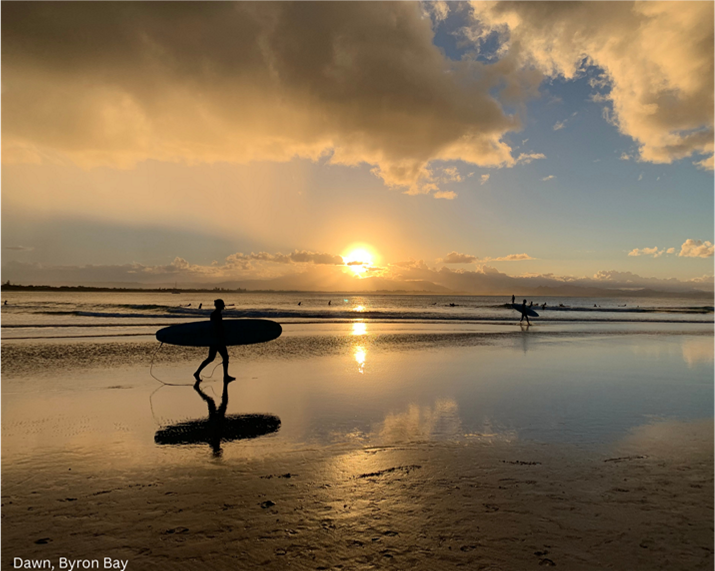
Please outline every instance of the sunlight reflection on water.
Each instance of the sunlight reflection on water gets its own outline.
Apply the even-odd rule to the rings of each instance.
[[[584,445],[617,440],[639,425],[668,420],[687,421],[712,417],[712,335],[608,335],[548,337],[528,332],[476,342],[468,336],[460,347],[458,335],[416,333],[396,335],[359,322],[344,325],[342,334],[311,337],[294,336],[248,351],[232,351],[231,368],[238,379],[228,386],[225,417],[273,419],[275,430],[224,442],[222,461],[278,454],[308,446],[393,444],[428,441],[534,441],[574,443]],[[3,459],[11,463],[64,462],[92,459],[107,465],[200,462],[212,457],[210,444],[156,445],[156,433],[172,426],[202,429],[212,413],[207,400],[192,389],[191,373],[203,352],[177,352],[154,367],[160,379],[180,382],[187,386],[163,387],[148,375],[148,361],[136,365],[137,355],[149,355],[153,345],[133,343],[105,345],[73,343],[56,347],[32,345],[14,347],[11,358],[23,360],[28,366],[3,377],[2,419]],[[209,379],[201,387],[218,409],[223,401],[221,381]]]

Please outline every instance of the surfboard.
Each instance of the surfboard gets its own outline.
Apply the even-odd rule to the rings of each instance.
[[[255,319],[224,319],[223,324],[225,342],[226,346],[252,344],[270,341],[279,337],[283,331],[281,325],[271,320]],[[156,331],[156,337],[160,342],[175,345],[200,347],[205,346],[218,345],[219,341],[215,335],[213,324],[209,321],[202,321],[170,326]]]
[[[532,309],[530,309],[527,305],[526,310],[526,315],[530,317],[537,317],[540,315]],[[518,304],[512,304],[512,308],[517,311],[521,314],[522,312],[522,305]]]

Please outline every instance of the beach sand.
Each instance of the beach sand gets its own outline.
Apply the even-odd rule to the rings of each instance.
[[[228,415],[279,417],[281,429],[256,438],[226,442],[216,454],[209,445],[167,446],[154,441],[161,429],[208,416],[206,402],[189,386],[163,386],[149,371],[164,382],[187,382],[199,352],[156,353],[150,340],[115,343],[17,342],[3,344],[2,558],[4,567],[47,559],[59,570],[62,559],[104,562],[104,557],[128,562],[126,569],[467,569],[516,570],[555,566],[563,569],[692,570],[713,568],[712,335],[666,335],[532,336],[525,345],[521,332],[500,336],[407,334],[397,328],[325,331],[307,338],[304,328],[288,329],[280,344],[232,352],[232,367],[239,378],[228,386]],[[202,390],[218,404],[222,397],[221,383],[208,378]],[[633,362],[620,378],[612,378],[630,358]]]

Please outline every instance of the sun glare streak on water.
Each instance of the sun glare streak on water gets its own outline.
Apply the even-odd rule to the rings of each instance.
[[[367,333],[367,327],[365,323],[361,322],[357,322],[352,324],[352,335],[355,336],[359,336],[366,335]]]
[[[355,360],[358,364],[358,372],[363,375],[365,370],[366,354],[366,349],[362,346],[356,346],[354,349],[354,356]]]

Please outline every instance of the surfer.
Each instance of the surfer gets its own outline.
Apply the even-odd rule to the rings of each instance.
[[[217,353],[221,354],[224,374],[224,382],[229,382],[236,379],[228,374],[229,357],[224,338],[224,333],[222,316],[221,312],[225,307],[225,303],[221,298],[214,301],[215,310],[211,314],[210,318],[214,332],[219,342],[218,344],[209,346],[209,355],[200,365],[194,375],[197,386],[201,381],[200,372],[215,359]]]
[[[527,325],[531,325],[528,319],[527,311],[528,313],[529,309],[526,304],[527,304],[527,300],[525,299],[524,298],[523,303],[521,309],[522,316],[520,320],[520,324],[525,318],[527,322]]]

